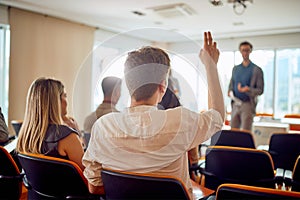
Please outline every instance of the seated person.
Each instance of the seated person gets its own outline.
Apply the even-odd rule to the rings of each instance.
[[[102,89],[104,97],[104,99],[102,103],[98,106],[96,110],[96,114],[97,118],[99,118],[104,115],[111,112],[119,112],[115,107],[116,105],[119,100],[121,92],[121,85],[122,81],[121,79],[117,77],[109,76],[110,77],[105,77],[102,82]]]
[[[170,60],[168,54],[161,49],[153,47],[144,47],[140,49],[129,53],[125,63],[125,67],[124,71],[126,84],[131,97],[130,107],[122,112],[113,112],[105,115],[98,119],[95,123],[92,130],[90,143],[83,157],[83,164],[85,167],[84,174],[88,181],[89,187],[89,191],[94,194],[104,194],[104,189],[101,177],[101,168],[108,168],[139,173],[153,173],[163,175],[171,175],[181,180],[187,187],[192,198],[192,183],[189,174],[187,152],[205,141],[222,128],[225,114],[224,101],[217,70],[217,63],[219,56],[219,52],[214,41],[213,43],[210,32],[204,34],[204,46],[199,55],[204,65],[205,65],[208,85],[208,94],[209,110],[201,113],[197,113],[180,106],[173,109],[161,110],[157,109],[157,105],[165,94],[168,82],[168,75],[170,68]]]
[[[176,94],[175,93],[173,84],[174,84],[169,77],[168,85],[167,89],[161,101],[158,105],[158,109],[162,109],[162,110],[166,109],[175,108],[179,106],[181,106],[181,104]],[[188,151],[188,153],[189,167],[196,166],[198,166],[199,156],[198,146]],[[196,175],[197,174],[192,172],[191,171],[190,176],[193,180],[197,182],[199,181],[199,177]]]
[[[65,100],[65,93],[64,86],[60,81],[48,78],[38,78],[30,86],[27,97],[25,114],[22,126],[19,133],[16,151],[22,153],[29,153],[42,154],[55,157],[67,159],[73,161],[78,164],[81,169],[84,169],[81,161],[84,151],[79,138],[79,134],[76,130],[64,125],[62,117],[62,106]]]
[[[6,143],[9,139],[9,133],[8,128],[5,121],[1,108],[0,106],[0,145],[2,145]]]
[[[83,147],[85,148],[84,136],[80,129],[77,121],[72,117],[67,115],[67,107],[68,103],[67,99],[67,95],[68,94],[64,93],[61,98],[61,108],[63,124],[70,127],[71,128],[77,131],[78,133]]]
[[[104,98],[103,97],[103,102],[97,107],[96,111],[94,111],[87,116],[84,121],[84,132],[87,133],[91,133],[91,130],[93,125],[97,119],[106,114],[112,112],[119,112],[115,107],[117,103],[119,100],[121,93],[121,85],[122,81],[120,78],[112,76],[108,76],[103,79],[101,84]]]

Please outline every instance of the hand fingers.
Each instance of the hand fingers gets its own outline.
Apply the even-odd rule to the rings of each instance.
[[[212,36],[210,31],[209,30],[207,35],[208,39],[208,45],[212,45]]]
[[[213,42],[213,47],[216,48],[217,48],[217,43],[215,42]]]
[[[207,49],[208,45],[208,39],[207,32],[204,32],[204,49]]]
[[[204,32],[204,49],[208,49],[209,47],[212,48],[210,47],[216,48],[217,46],[216,42],[213,42],[213,40],[212,35],[210,31],[206,32]]]

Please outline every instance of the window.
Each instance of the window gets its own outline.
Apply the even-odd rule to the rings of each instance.
[[[287,113],[300,113],[300,48],[295,49],[267,50],[254,50],[250,55],[250,59],[263,70],[265,86],[263,95],[259,96],[257,108],[256,112],[271,113],[277,118],[281,118]],[[192,54],[176,55],[169,52],[173,76],[178,79],[180,86],[180,102],[186,107],[197,112],[207,109],[207,85],[204,68],[201,65],[197,54]],[[224,95],[225,105],[229,113],[231,110],[231,101],[227,94],[228,87],[231,76],[233,66],[242,62],[241,54],[237,51],[223,51],[220,55],[218,66],[222,90]],[[97,91],[94,97],[94,104],[95,108],[101,103],[103,96],[100,83],[105,76],[110,75],[114,75],[123,78],[123,69],[126,55],[121,55],[103,67],[104,71],[98,80]],[[120,110],[129,105],[130,99],[125,84],[122,85],[122,95],[117,107]]]
[[[3,114],[6,120],[8,120],[8,99],[9,79],[9,65],[10,39],[10,35],[9,26],[7,25],[1,25],[0,23],[0,105],[2,109]]]
[[[284,49],[276,51],[276,65],[275,82],[276,86],[275,95],[275,110],[277,111],[276,115],[279,117],[283,117],[287,113],[300,113],[300,49]]]
[[[205,98],[203,98],[207,89],[205,80],[200,79],[197,72],[197,67],[185,57],[184,58],[176,55],[170,54],[172,74],[179,81],[180,87],[180,102],[186,107],[192,110],[197,111],[201,110],[206,109],[207,101],[207,93]],[[103,94],[101,86],[101,83],[104,77],[109,76],[115,76],[124,79],[124,65],[127,54],[117,56],[113,59],[111,58],[115,56],[103,58],[100,62],[101,64],[100,68],[103,69],[97,81],[96,88],[94,94],[94,101],[93,105],[94,111],[101,102],[102,102],[103,98]],[[121,92],[121,97],[116,106],[118,110],[122,110],[130,104],[130,97],[124,81],[123,80]],[[206,88],[204,93],[198,91],[203,90],[198,88]],[[114,52],[116,56],[118,52]],[[201,99],[201,101],[197,100]]]
[[[225,105],[227,112],[231,112],[231,101],[229,97],[228,96],[228,88],[232,73],[232,70],[234,66],[234,52],[221,52],[219,59],[218,65],[219,77],[221,80],[221,84],[223,92],[225,103]]]

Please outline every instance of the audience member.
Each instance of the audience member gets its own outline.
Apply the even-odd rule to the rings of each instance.
[[[168,81],[168,86],[166,91],[161,101],[161,102],[158,103],[158,109],[165,109],[174,108],[180,106],[181,106],[181,104],[177,95],[176,92],[177,92],[178,94],[179,90],[174,88],[178,88],[174,86],[175,83],[169,76]]]
[[[70,127],[71,128],[77,131],[78,133],[83,147],[85,148],[86,145],[84,140],[84,136],[79,126],[77,121],[72,117],[68,115],[67,114],[67,107],[68,103],[67,99],[67,95],[65,92],[61,97],[61,108],[63,124]]]
[[[58,80],[47,78],[38,78],[30,86],[27,97],[25,114],[22,126],[18,137],[17,150],[18,152],[42,154],[71,160],[78,164],[82,170],[84,168],[81,161],[84,152],[79,137],[79,133],[75,130],[65,125],[62,119],[63,113],[63,106],[66,96],[63,84]]]
[[[252,51],[253,47],[251,43],[246,41],[239,44],[239,50],[243,58],[243,60],[241,64],[234,66],[228,90],[228,96],[232,98],[231,104],[232,108],[231,115],[231,123],[230,121],[231,128],[237,128],[247,130],[252,130],[253,119],[256,113],[257,97],[263,93],[264,89],[264,81],[263,72],[261,68],[256,65],[251,61],[249,57]]]
[[[67,94],[64,92],[61,97],[61,105],[62,119],[64,123],[64,125],[68,126],[78,131],[79,133],[80,131],[80,129],[78,124],[76,120],[72,117],[67,115],[67,107],[68,103],[67,98]]]
[[[112,76],[108,76],[103,79],[101,84],[103,93],[103,102],[97,107],[96,111],[93,112],[86,117],[84,123],[84,131],[87,133],[91,133],[91,130],[94,123],[97,119],[106,114],[112,112],[119,112],[115,107],[120,97],[121,91],[121,85],[122,81],[120,78]]]
[[[140,173],[155,173],[163,175],[171,175],[180,179],[187,186],[192,196],[192,187],[189,175],[187,153],[190,149],[194,148],[211,137],[215,133],[222,128],[224,120],[224,102],[219,80],[217,69],[217,63],[219,56],[219,51],[212,39],[210,32],[204,33],[204,46],[199,55],[205,66],[206,70],[209,94],[209,110],[202,113],[197,113],[180,106],[173,109],[161,110],[157,110],[157,105],[162,99],[166,91],[167,85],[168,75],[170,68],[170,60],[168,54],[161,49],[152,47],[144,47],[140,49],[129,53],[125,63],[125,79],[127,87],[131,96],[131,103],[129,108],[122,112],[115,112],[107,114],[103,116],[95,122],[92,130],[90,143],[83,157],[83,164],[85,167],[84,174],[88,181],[90,192],[96,194],[103,194],[104,190],[101,175],[101,169],[107,167],[118,170],[129,171]]]
[[[174,88],[174,82],[169,80],[171,79],[169,77],[168,85],[167,89],[161,101],[158,105],[158,109],[162,109],[162,110],[166,109],[175,108],[179,106],[181,106],[181,104],[173,88]],[[188,151],[188,153],[189,167],[198,165],[199,157],[199,152],[198,147],[196,147]],[[190,176],[193,180],[198,181],[197,178],[194,173],[190,174]]]
[[[0,109],[0,145],[6,143],[9,139],[9,133],[8,128],[5,121],[2,111],[1,106]]]
[[[109,77],[105,77],[102,82],[102,89],[104,97],[102,104],[100,104],[96,110],[96,114],[97,118],[99,118],[104,115],[111,112],[119,112],[115,107],[120,97],[121,91],[121,79],[116,77],[110,76]]]

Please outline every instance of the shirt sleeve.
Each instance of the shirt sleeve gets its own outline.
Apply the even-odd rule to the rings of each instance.
[[[8,136],[9,134],[7,126],[5,122],[4,117],[2,113],[1,108],[0,109],[0,142],[6,142],[8,140]]]
[[[85,176],[89,183],[95,186],[103,186],[102,177],[101,179],[102,164],[97,162],[91,158],[89,152],[85,152],[84,156],[83,157],[82,162],[85,167],[84,171],[83,172],[84,176]]]
[[[216,132],[222,129],[223,125],[223,120],[220,113],[213,109],[210,109],[210,110],[203,112],[199,114],[198,122],[194,138],[193,142],[192,140],[191,148],[193,148],[206,141],[212,137]]]

